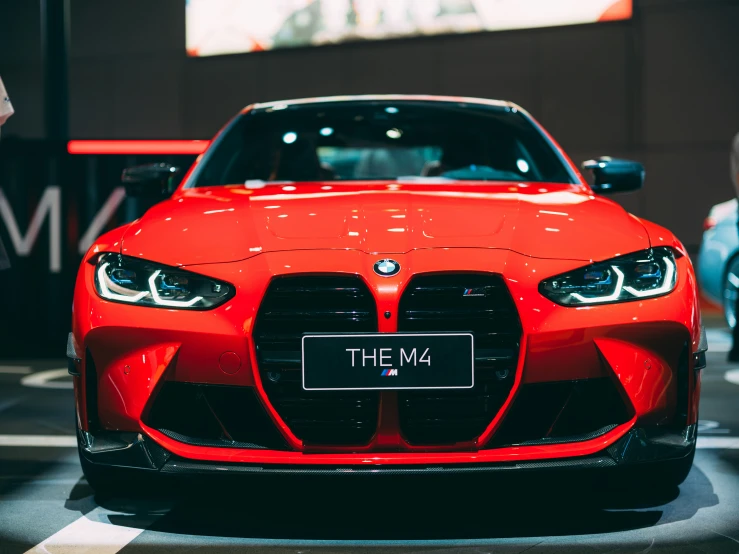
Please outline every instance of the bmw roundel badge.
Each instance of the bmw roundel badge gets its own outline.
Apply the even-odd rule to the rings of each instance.
[[[375,273],[381,276],[386,277],[390,277],[395,275],[399,272],[401,268],[400,264],[396,261],[391,259],[384,259],[380,260],[374,264],[374,269]]]

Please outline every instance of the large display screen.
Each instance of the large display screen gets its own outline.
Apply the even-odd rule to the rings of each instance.
[[[591,23],[632,18],[634,0],[186,0],[187,52],[192,56],[203,56],[260,51],[286,47],[308,46],[359,40],[373,40],[413,36],[517,29]]]

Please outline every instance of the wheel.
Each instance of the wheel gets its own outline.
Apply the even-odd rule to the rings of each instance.
[[[724,279],[722,299],[725,319],[730,328],[734,328],[737,322],[736,305],[736,300],[739,293],[739,256],[735,256],[729,263]]]

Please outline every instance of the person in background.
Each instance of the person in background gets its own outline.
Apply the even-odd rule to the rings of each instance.
[[[0,80],[0,129],[7,119],[14,114],[14,110],[12,105],[8,94],[5,88],[1,77]]]
[[[733,140],[731,156],[731,175],[737,197],[739,200],[739,132]],[[728,355],[728,361],[735,362],[739,361],[739,323],[737,323],[734,328],[733,333],[733,343],[732,348]],[[737,296],[735,309],[739,309],[739,295]],[[738,223],[737,221],[739,231],[739,220]]]
[[[0,79],[0,128],[14,112],[10,99],[1,78]],[[9,259],[1,238],[0,241],[0,270],[7,269],[10,267]]]

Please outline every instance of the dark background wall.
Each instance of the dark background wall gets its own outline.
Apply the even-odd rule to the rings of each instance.
[[[363,43],[188,60],[185,54],[185,0],[71,0],[70,131],[73,138],[208,138],[233,114],[247,103],[304,96],[361,93],[433,93],[509,99],[523,105],[551,131],[577,162],[595,155],[607,154],[638,159],[647,166],[648,179],[645,191],[618,199],[631,211],[673,229],[690,248],[700,241],[701,223],[711,205],[732,197],[728,155],[730,140],[739,129],[739,0],[636,0],[636,18],[628,22],[547,29]],[[28,138],[43,137],[42,81],[38,1],[0,0],[0,71],[18,112],[2,132]]]

